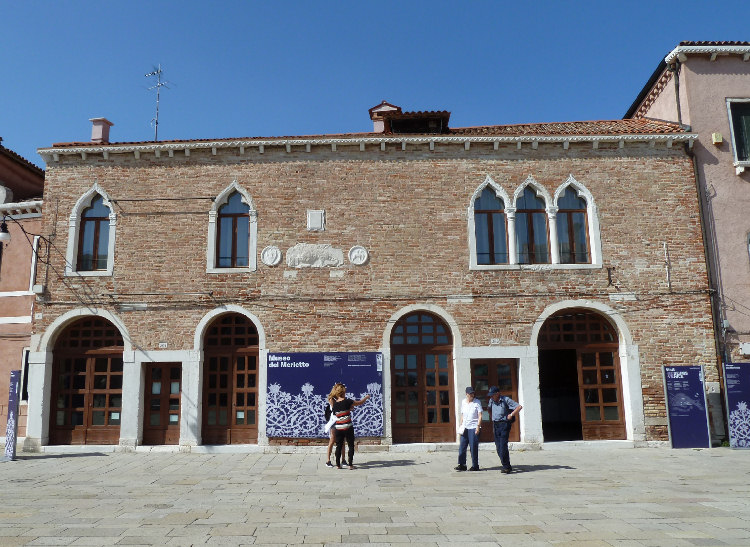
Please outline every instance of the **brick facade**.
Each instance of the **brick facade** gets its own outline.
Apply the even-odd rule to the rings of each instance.
[[[198,324],[206,314],[226,304],[242,307],[257,317],[265,334],[265,350],[273,352],[382,351],[389,321],[407,307],[439,309],[452,320],[462,347],[502,352],[534,346],[533,328],[548,307],[567,302],[590,303],[609,310],[627,326],[641,374],[629,384],[641,387],[643,421],[628,437],[654,442],[668,440],[661,365],[706,364],[707,382],[718,382],[704,254],[692,164],[681,145],[612,142],[593,147],[588,143],[523,145],[482,143],[462,144],[401,144],[350,146],[313,145],[310,150],[280,147],[240,151],[236,148],[198,149],[157,157],[153,154],[63,155],[48,164],[43,232],[52,240],[51,264],[39,266],[38,277],[48,279],[46,300],[37,304],[42,316],[35,323],[36,340],[54,339],[55,320],[78,309],[104,310],[121,320],[134,349],[193,351]],[[571,175],[591,192],[598,210],[603,266],[585,269],[555,269],[532,267],[486,271],[469,270],[468,210],[472,195],[488,176],[511,195],[530,175],[551,194]],[[259,260],[256,272],[206,273],[207,224],[211,200],[234,181],[248,192],[258,213],[257,252],[272,244],[285,251],[298,243],[328,244],[345,252],[356,244],[370,251],[367,264],[325,268],[268,267]],[[78,199],[96,183],[107,192],[117,214],[114,275],[98,277],[63,276],[69,215]],[[325,209],[326,231],[314,232],[306,230],[306,210]],[[466,359],[454,362],[457,387],[467,379]],[[145,304],[146,310],[126,311],[132,303]],[[669,254],[669,280],[666,271],[665,243]]]

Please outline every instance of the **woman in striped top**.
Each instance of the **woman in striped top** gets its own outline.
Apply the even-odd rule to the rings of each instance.
[[[364,404],[370,396],[368,393],[363,399],[357,401],[346,398],[346,386],[343,384],[337,384],[332,393],[334,396],[332,410],[336,417],[335,429],[336,441],[336,450],[335,452],[337,468],[341,469],[341,458],[343,449],[343,445],[345,438],[348,446],[348,465],[350,470],[356,469],[353,464],[354,442],[354,430],[351,418],[351,408]]]

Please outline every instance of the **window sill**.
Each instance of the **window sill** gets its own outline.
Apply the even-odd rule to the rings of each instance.
[[[740,175],[741,174],[747,170],[750,170],[750,161],[735,161],[734,164],[736,171],[736,175]]]
[[[221,274],[244,273],[251,273],[256,270],[249,267],[243,267],[241,268],[207,268],[206,273],[211,274]]]
[[[562,270],[588,270],[601,269],[604,267],[600,264],[502,264],[498,265],[470,265],[470,271],[477,271],[504,270],[511,271],[539,271]]]
[[[65,277],[105,277],[113,275],[112,270],[104,270],[84,271],[80,271],[66,270]]]

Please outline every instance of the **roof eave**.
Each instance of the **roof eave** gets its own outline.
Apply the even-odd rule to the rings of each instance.
[[[107,154],[137,153],[152,152],[156,153],[189,150],[231,148],[252,148],[333,145],[349,146],[388,143],[424,144],[431,143],[455,144],[472,143],[535,143],[626,142],[692,142],[698,138],[698,134],[678,132],[674,133],[620,134],[562,135],[536,135],[532,134],[512,135],[444,135],[381,136],[346,138],[284,139],[207,141],[182,143],[176,142],[161,142],[127,145],[112,144],[97,146],[54,148],[41,148],[36,151],[47,161],[63,155],[76,155]]]

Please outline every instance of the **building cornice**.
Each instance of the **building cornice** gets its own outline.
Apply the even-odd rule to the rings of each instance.
[[[5,216],[9,216],[17,219],[20,218],[29,218],[41,216],[42,210],[43,200],[35,200],[31,201],[0,204],[0,215]]]
[[[715,60],[716,56],[721,55],[742,55],[744,61],[750,60],[750,45],[687,45],[676,47],[666,56],[664,60],[667,65],[673,64],[677,58],[680,62],[685,62],[687,54],[711,54],[711,60]]]
[[[497,149],[500,144],[515,143],[519,149],[525,144],[530,144],[534,149],[540,143],[561,143],[566,149],[569,143],[593,143],[594,148],[598,148],[598,143],[607,143],[616,142],[623,146],[625,142],[640,142],[652,144],[665,143],[669,146],[674,142],[687,142],[691,145],[699,136],[692,133],[656,133],[648,134],[550,135],[487,136],[445,135],[421,136],[329,138],[253,139],[189,142],[159,142],[134,144],[40,148],[38,152],[47,162],[58,161],[60,156],[80,155],[84,161],[88,155],[101,154],[106,159],[112,154],[134,154],[138,159],[142,153],[152,153],[159,157],[164,153],[173,158],[175,152],[183,152],[188,156],[192,150],[210,150],[215,154],[218,149],[237,148],[241,156],[247,149],[255,149],[262,154],[266,148],[280,147],[291,153],[293,147],[303,147],[309,153],[312,146],[330,146],[332,151],[336,151],[338,146],[359,146],[362,152],[367,145],[379,145],[383,151],[386,145],[402,145],[402,150],[406,150],[406,144],[429,144],[431,149],[436,144],[463,144],[468,151],[470,145],[476,143],[491,143]]]

